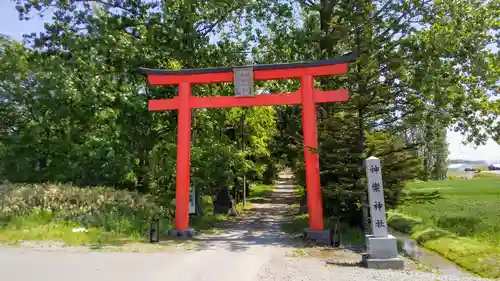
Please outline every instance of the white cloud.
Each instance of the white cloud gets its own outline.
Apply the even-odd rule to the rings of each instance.
[[[486,144],[486,145],[475,148],[473,144],[463,145],[462,142],[466,138],[458,132],[454,132],[449,130],[447,133],[447,141],[449,145],[449,159],[455,159],[478,160],[484,160],[490,163],[500,163],[500,145],[494,141],[490,139]]]

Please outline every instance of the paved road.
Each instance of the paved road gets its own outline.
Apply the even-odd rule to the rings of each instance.
[[[48,281],[139,281],[173,281],[246,281],[309,280],[313,281],[329,280],[352,281],[379,280],[383,281],[428,280],[467,280],[413,271],[390,271],[372,270],[356,267],[342,267],[328,266],[320,259],[289,257],[295,250],[279,229],[279,220],[287,209],[287,199],[292,193],[292,185],[280,184],[276,193],[274,203],[256,205],[256,212],[248,219],[221,235],[202,237],[190,250],[180,249],[159,253],[98,252],[77,248],[55,248],[54,250],[27,248],[0,248],[0,279],[8,281],[31,281],[35,280]]]

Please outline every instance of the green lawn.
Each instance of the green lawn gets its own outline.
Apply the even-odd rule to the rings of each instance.
[[[389,213],[389,225],[398,230],[411,234],[418,242],[452,260],[465,268],[485,277],[500,277],[500,236],[500,178],[496,177],[487,178],[481,177],[469,180],[456,179],[440,181],[418,182],[408,183],[407,192],[417,191],[438,191],[442,198],[429,202],[419,204],[413,203],[407,203],[398,207],[395,211]]]
[[[451,232],[459,236],[470,237],[493,246],[500,247],[500,180],[492,179],[476,179],[472,180],[450,180],[410,183],[408,187],[410,190],[423,191],[432,191],[437,190],[443,198],[432,203],[403,205],[398,208],[398,211],[407,215],[419,217],[424,221],[440,228]]]
[[[49,213],[39,213],[33,212],[32,214],[15,218],[8,223],[0,227],[0,243],[9,244],[16,244],[22,241],[58,241],[68,245],[123,245],[137,241],[146,240],[146,233],[139,233],[123,232],[115,230],[107,230],[102,227],[86,227],[87,232],[73,232],[73,228],[79,228],[83,226],[75,222],[55,219],[53,215]]]
[[[253,203],[267,203],[271,202],[271,198],[272,194],[274,191],[275,187],[274,185],[256,184],[252,184],[250,187],[250,193],[247,199],[248,202]]]

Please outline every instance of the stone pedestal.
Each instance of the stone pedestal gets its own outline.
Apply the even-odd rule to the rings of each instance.
[[[330,245],[332,244],[331,237],[331,230],[329,229],[324,230],[320,231],[317,231],[307,228],[305,229],[304,230],[304,237],[308,240],[312,241],[316,243],[326,245]]]
[[[195,233],[193,229],[188,229],[186,230],[170,230],[168,231],[168,235],[173,237],[180,238],[193,238]]]
[[[375,269],[390,269],[399,270],[404,269],[404,263],[403,259],[399,258],[400,257],[388,259],[375,259],[371,258],[366,254],[367,255],[363,255],[363,259],[362,261],[364,265],[366,268]]]
[[[375,237],[372,235],[366,235],[365,237],[366,241],[366,245],[367,251],[370,256],[374,258],[393,258],[397,257],[398,253],[397,246],[397,241],[395,237],[389,234],[387,237]]]
[[[367,268],[388,269],[404,269],[404,261],[398,256],[398,252],[397,247],[396,238],[389,234],[387,237],[376,237],[372,235],[365,235],[366,243],[367,253],[363,254],[363,262]]]

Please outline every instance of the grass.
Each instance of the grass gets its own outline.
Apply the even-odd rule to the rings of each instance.
[[[470,180],[452,180],[421,182],[411,182],[406,189],[410,192],[415,191],[438,191],[442,198],[435,201],[421,204],[409,203],[400,206],[394,211],[389,213],[388,221],[390,226],[399,231],[410,234],[416,241],[428,248],[437,252],[466,269],[471,271],[482,277],[499,278],[500,276],[500,177],[480,176]]]
[[[298,203],[293,205],[290,211],[290,219],[282,224],[282,230],[284,231],[293,237],[297,237],[302,235],[304,229],[309,227],[309,214],[299,214],[300,205]],[[340,223],[338,231],[339,231],[341,238],[342,244],[359,245],[364,245],[364,236],[361,230],[352,228],[344,224]],[[294,191],[296,198],[300,198],[305,195],[304,188],[298,186],[294,186]],[[324,221],[325,228],[334,229],[335,221],[329,218],[325,218]]]
[[[81,188],[69,185],[55,184],[45,183],[47,184],[6,184],[0,185],[0,243],[15,243],[26,240],[49,241],[58,241],[73,245],[102,244],[122,244],[145,238],[150,219],[155,216],[169,216],[168,210],[159,205],[153,197],[133,192],[103,187],[95,187]],[[83,228],[88,232],[73,232],[73,228]]]
[[[62,242],[67,245],[89,245],[93,247],[108,245],[116,246],[148,242],[147,234],[149,218],[161,208],[150,198],[132,192],[118,191],[108,188],[93,188],[83,189],[71,186],[46,184],[42,185],[18,185],[0,186],[0,244],[18,244],[22,241],[35,241],[44,242],[55,241]],[[220,214],[213,214],[213,205],[210,195],[202,198],[204,215],[191,217],[189,226],[201,233],[215,234],[222,231],[221,224],[225,222],[240,219]],[[275,186],[256,184],[251,187],[251,192],[247,205],[248,210],[251,206],[251,202],[261,202],[269,200]],[[162,240],[169,240],[166,234],[168,230],[173,228],[172,219],[168,216],[163,215],[160,221],[160,231],[163,235]],[[241,218],[245,216],[242,204],[238,202],[236,209]],[[86,228],[87,232],[73,232],[73,228]]]
[[[274,191],[275,187],[274,185],[257,184],[253,184],[250,188],[250,193],[247,199],[247,202],[254,203],[270,203],[271,201],[271,196]]]
[[[309,227],[309,218],[308,214],[300,214],[298,215],[292,215],[289,220],[282,224],[282,230],[284,231],[293,237],[298,237],[302,235],[304,229]],[[341,240],[343,244],[358,245],[364,245],[364,236],[361,230],[351,228],[344,224],[340,223],[339,226],[339,232],[341,236]],[[324,218],[324,222],[325,228],[333,229],[335,223],[333,220]]]
[[[488,168],[484,169],[480,168],[481,172],[477,173],[471,172],[458,171],[448,172],[447,178],[451,180],[465,179],[476,178],[500,178],[500,174],[493,173],[488,171],[487,169]]]
[[[202,198],[205,214],[204,216],[193,217],[190,223],[193,228],[202,233],[208,233],[213,234],[220,233],[225,228],[221,226],[225,222],[232,222],[244,218],[248,213],[246,212],[252,208],[252,203],[267,203],[271,201],[271,196],[274,191],[275,187],[274,185],[254,184],[250,186],[250,193],[247,198],[246,209],[243,209],[242,202],[236,204],[236,210],[238,214],[238,217],[230,217],[220,214],[213,215],[213,205],[210,196],[206,196]]]
[[[162,208],[150,197],[127,191],[118,191],[108,188],[80,188],[64,185],[43,184],[43,185],[7,185],[0,186],[0,244],[18,244],[24,241],[53,242],[61,242],[67,245],[82,245],[94,247],[108,245],[117,246],[138,243],[149,243],[149,238],[147,234],[150,218],[154,215],[160,215],[160,232],[163,236],[162,241],[170,239],[164,235],[173,227],[171,217],[167,211],[162,213]],[[205,212],[203,216],[191,217],[190,226],[200,232],[205,233],[216,233],[222,231],[218,226],[223,222],[238,219],[222,215],[214,215],[212,202],[210,196],[204,196],[202,200]],[[237,204],[236,208],[239,214],[244,214],[241,204]],[[85,228],[88,232],[73,232],[73,228]],[[266,189],[259,186],[260,195]]]
[[[486,171],[486,172],[477,173],[472,177],[477,178],[495,179],[500,179],[500,174],[493,173],[489,172]]]
[[[243,210],[242,203],[236,203],[236,210],[240,217],[230,217],[226,215],[222,214],[213,214],[213,207],[212,200],[210,196],[204,196],[202,199],[203,204],[203,208],[205,213],[203,216],[196,216],[191,218],[190,223],[190,227],[194,228],[198,232],[203,233],[214,234],[219,233],[224,230],[221,227],[221,223],[230,221],[234,221],[241,218],[245,216],[245,210]],[[249,207],[247,203],[247,209]]]
[[[302,187],[298,185],[295,185],[294,188],[294,193],[296,197],[297,198],[301,198],[306,195],[305,192],[305,188]]]
[[[427,223],[455,234],[464,237],[469,237],[484,243],[500,248],[500,180],[488,178],[480,178],[471,180],[450,180],[410,183],[408,187],[409,191],[438,191],[443,198],[431,203],[419,204],[411,204],[399,206],[397,210],[398,212],[419,218]]]
[[[0,243],[7,244],[17,244],[23,241],[61,242],[67,245],[84,245],[98,248],[107,245],[120,246],[148,242],[147,232],[150,215],[162,210],[151,198],[134,193],[123,191],[117,191],[107,188],[90,188],[84,189],[68,186],[47,184],[43,185],[0,186]],[[237,204],[236,208],[240,216],[236,218],[223,215],[214,215],[212,202],[210,196],[204,196],[202,200],[205,213],[203,216],[195,216],[190,219],[190,226],[199,232],[214,234],[223,230],[222,223],[237,220],[246,215],[241,203]],[[252,203],[270,202],[275,185],[253,184],[247,204],[248,210]],[[283,229],[293,235],[302,234],[302,230],[308,227],[308,214],[291,216],[291,220],[283,225]],[[354,244],[362,243],[363,239],[361,233],[341,225],[340,229],[344,238]],[[172,219],[168,216],[163,215],[160,224],[161,234],[172,228]],[[296,197],[303,196],[303,189],[296,187]],[[88,232],[73,232],[73,228],[85,228]],[[333,222],[325,219],[325,224],[328,228],[333,226]],[[297,213],[299,205],[295,204],[292,212]],[[168,238],[162,236],[162,241]]]
[[[73,232],[73,228],[77,228],[82,227],[77,222],[65,221],[56,220],[51,213],[39,213],[33,212],[32,214],[16,218],[0,228],[0,243],[9,244],[16,244],[22,241],[59,241],[69,245],[101,245],[105,244],[110,245],[122,245],[136,241],[141,240],[141,233],[121,233],[117,231],[107,231],[100,227],[93,227],[87,228],[87,232]]]

